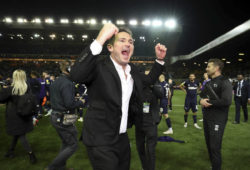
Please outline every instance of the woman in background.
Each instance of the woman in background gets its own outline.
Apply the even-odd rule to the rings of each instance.
[[[13,158],[14,156],[14,150],[17,143],[18,139],[20,140],[24,148],[27,152],[29,156],[31,164],[36,162],[36,158],[31,148],[29,143],[26,138],[27,133],[33,131],[32,116],[26,116],[24,117],[18,114],[17,109],[17,104],[19,97],[23,95],[29,91],[28,86],[26,82],[26,73],[22,70],[15,70],[13,73],[13,81],[10,87],[4,88],[0,91],[0,102],[2,103],[6,103],[6,116],[5,114],[6,122],[6,126],[7,134],[13,137],[11,145],[9,149],[5,155],[5,157]]]

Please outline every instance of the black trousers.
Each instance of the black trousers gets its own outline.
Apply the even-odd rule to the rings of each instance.
[[[235,107],[236,105],[235,109],[236,109],[235,121],[239,123],[240,121],[240,109],[241,105],[244,113],[244,118],[247,122],[248,118],[248,113],[247,104],[247,100],[243,100],[241,97],[237,97],[236,95],[235,100]]]
[[[77,149],[78,145],[77,134],[77,130],[75,126],[74,125],[66,126],[61,123],[57,121],[60,117],[53,113],[52,112],[51,118],[51,122],[56,131],[60,138],[62,143],[61,148],[57,156],[56,157],[48,167],[49,170],[63,170],[65,169],[67,160],[72,156]]]
[[[98,146],[90,147],[92,146],[87,146],[87,150],[90,161],[93,168],[93,170],[129,170],[130,168],[130,161],[131,153],[129,141],[127,133],[126,133],[119,135],[119,139],[118,142],[112,145],[104,146]]]
[[[207,147],[209,155],[210,160],[212,165],[212,170],[220,170],[221,168],[222,161],[221,154],[222,139],[223,137],[224,131],[226,124],[226,122],[219,122],[211,121],[204,119],[203,121],[204,129],[204,133]]]
[[[155,154],[155,150],[157,143],[157,125],[153,125],[153,124],[150,126],[136,127],[136,143],[137,149],[141,162],[143,169],[144,170],[154,170],[155,168],[155,161],[156,157]]]

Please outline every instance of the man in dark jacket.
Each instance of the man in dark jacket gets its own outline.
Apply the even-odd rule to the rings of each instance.
[[[160,113],[160,104],[159,100],[163,97],[163,89],[161,85],[155,85],[151,87],[147,86],[143,88],[143,121],[142,126],[136,126],[136,143],[137,149],[141,162],[143,169],[144,170],[154,170],[155,168],[155,150],[157,143],[157,130],[158,132],[157,126],[160,121],[161,116]],[[147,76],[149,73],[148,69],[145,73]]]
[[[207,66],[206,70],[208,75],[212,80],[206,83],[204,88],[200,95],[201,98],[200,103],[204,109],[203,110],[203,115],[204,133],[209,155],[213,170],[220,170],[222,162],[221,157],[221,150],[222,140],[226,123],[228,119],[229,106],[231,105],[232,99],[232,86],[228,79],[227,79],[220,74],[223,68],[224,64],[221,60],[217,59],[210,59]]]
[[[250,103],[250,85],[245,79],[244,81],[244,76],[242,74],[238,74],[237,77],[238,81],[235,85],[233,89],[234,91],[234,93],[235,107],[236,105],[235,110],[236,114],[235,115],[235,119],[234,124],[239,124],[240,122],[240,109],[241,105],[244,113],[244,122],[247,122],[248,120],[248,114],[247,103]]]
[[[155,48],[157,59],[149,75],[141,75],[135,66],[129,62],[134,50],[134,43],[131,32],[126,29],[119,29],[114,25],[110,23],[104,25],[95,41],[88,47],[84,50],[80,57],[72,68],[71,75],[74,81],[83,83],[88,87],[89,103],[89,107],[84,119],[83,130],[83,142],[87,147],[88,155],[94,170],[128,170],[130,166],[130,146],[127,131],[127,127],[131,127],[134,123],[139,126],[142,122],[142,90],[145,84],[147,86],[154,84],[164,67],[163,66],[164,62],[159,60],[164,60],[166,53],[166,47],[158,43]],[[111,55],[101,60],[98,56],[101,53],[104,43],[108,40],[108,49]]]
[[[84,102],[85,101],[81,99],[75,102],[75,89],[74,85],[69,76],[71,64],[69,61],[64,61],[60,63],[60,69],[62,73],[55,81],[50,87],[50,93],[51,105],[52,109],[51,120],[52,125],[53,125],[62,141],[62,146],[60,152],[57,156],[52,162],[46,169],[51,170],[65,169],[67,159],[76,151],[78,145],[77,134],[77,130],[74,123],[77,119],[77,115],[75,114],[76,108],[83,106]],[[68,116],[74,118],[73,122],[66,123]]]

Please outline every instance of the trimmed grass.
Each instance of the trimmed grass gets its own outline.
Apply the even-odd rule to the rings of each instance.
[[[180,91],[175,91],[173,102],[174,106],[172,112],[169,112],[171,118],[174,134],[170,136],[178,140],[183,140],[187,143],[163,142],[158,142],[156,150],[156,170],[209,170],[211,166],[209,160],[204,137],[203,130],[199,130],[193,127],[193,121],[191,111],[188,120],[188,128],[183,128],[184,120],[183,116],[184,112],[183,107],[185,95]],[[28,134],[27,137],[38,159],[38,163],[34,165],[31,165],[27,156],[19,141],[15,151],[15,158],[11,159],[4,158],[4,155],[11,141],[11,137],[6,134],[5,127],[5,110],[4,106],[0,106],[0,170],[43,170],[56,156],[60,148],[60,140],[55,130],[49,122],[49,118],[45,117],[40,121],[37,127],[35,127],[34,131]],[[250,122],[237,125],[232,124],[235,115],[234,104],[230,107],[229,120],[225,130],[222,149],[223,163],[222,170],[250,170]],[[86,151],[85,147],[80,141],[78,151],[67,161],[67,167],[73,167],[77,170],[91,170],[91,168]],[[134,128],[128,130],[131,144],[131,170],[141,170],[141,164],[136,149],[135,143]],[[166,124],[163,118],[158,127],[158,136],[163,136],[162,132],[166,130]],[[81,133],[82,123],[77,122],[78,131]],[[199,107],[198,116],[198,120],[202,117],[200,108]],[[198,121],[199,126],[203,126],[201,122]],[[243,120],[243,115],[241,115],[241,120]]]

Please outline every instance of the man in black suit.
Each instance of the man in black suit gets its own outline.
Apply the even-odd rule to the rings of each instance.
[[[152,86],[149,86],[151,87],[145,86],[143,89],[143,118],[142,125],[138,126],[137,125],[135,129],[136,141],[136,145],[137,149],[141,162],[143,170],[154,170],[155,168],[155,157],[156,159],[155,153],[157,142],[157,126],[161,119],[160,110],[160,104],[159,100],[163,97],[164,93],[164,90],[160,84],[156,84]],[[149,74],[149,70],[146,70],[145,73],[146,75]]]
[[[240,109],[241,105],[244,113],[244,122],[247,122],[248,120],[248,114],[247,103],[249,103],[250,101],[250,87],[249,83],[245,80],[244,79],[243,74],[238,74],[237,77],[238,81],[234,86],[234,93],[235,107],[236,105],[235,110],[236,112],[234,124],[239,124],[240,122]]]
[[[80,57],[75,63],[71,71],[71,76],[74,81],[83,83],[88,87],[89,103],[89,107],[84,119],[83,130],[83,142],[86,146],[90,161],[94,170],[128,170],[130,166],[130,147],[127,132],[127,127],[131,127],[134,123],[140,126],[142,122],[142,92],[143,86],[153,84],[157,79],[164,67],[164,61],[162,61],[166,55],[166,49],[164,45],[158,44],[156,45],[155,50],[157,59],[149,75],[142,76],[134,65],[129,62],[134,50],[132,34],[128,29],[119,29],[114,25],[110,23],[104,25],[96,39],[92,44],[83,51]],[[97,56],[101,53],[104,43],[109,40],[107,47],[111,55],[101,59]]]

